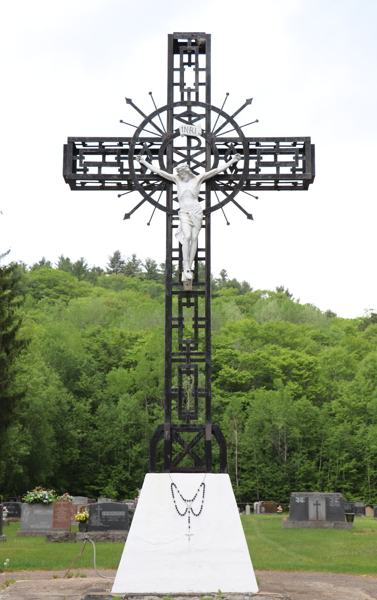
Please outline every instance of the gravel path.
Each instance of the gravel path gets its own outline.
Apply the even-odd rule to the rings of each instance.
[[[261,591],[266,591],[280,593],[287,593],[291,598],[291,600],[377,600],[377,577],[367,577],[337,574],[304,572],[256,571]],[[377,564],[376,566],[376,576],[377,574]]]
[[[261,600],[377,600],[377,577],[367,577],[322,573],[296,572],[256,571],[260,586],[260,593],[256,598]],[[65,600],[83,600],[88,594],[102,594],[107,598],[112,585],[112,580],[99,577],[93,570],[72,570],[72,578],[63,578],[65,571],[27,571],[7,574],[6,579],[16,579],[16,582],[5,588],[1,585],[6,575],[0,573],[0,600]],[[108,577],[115,577],[116,570],[106,570],[99,573]],[[77,577],[84,574],[86,577]]]

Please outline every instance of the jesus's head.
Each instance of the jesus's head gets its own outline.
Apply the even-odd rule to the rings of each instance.
[[[176,167],[176,173],[178,177],[184,181],[187,181],[192,178],[195,177],[194,175],[187,164],[188,163],[182,163]]]

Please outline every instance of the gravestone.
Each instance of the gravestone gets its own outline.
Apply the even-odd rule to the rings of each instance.
[[[70,531],[71,527],[72,515],[72,503],[67,500],[59,500],[54,502],[52,508],[52,528],[54,529],[65,530]]]
[[[131,526],[132,520],[134,516],[137,506],[137,502],[133,500],[127,500],[122,502],[128,506],[128,515],[129,527]]]
[[[262,502],[261,505],[261,513],[263,508],[264,515],[265,514],[276,514],[276,512],[277,504],[274,502]]]
[[[365,515],[365,503],[362,501],[356,501],[354,502],[355,510],[355,516],[360,517],[366,516]]]
[[[8,517],[7,518],[12,521],[20,521],[21,517],[21,511],[22,503],[20,502],[6,502],[2,504],[7,508],[8,513]]]
[[[250,506],[248,503],[245,508],[245,513],[246,515],[250,515]]]
[[[373,508],[374,511],[373,520],[377,520],[377,508],[376,504]]]
[[[4,542],[8,539],[7,538],[3,533],[3,507],[0,503],[0,542]]]
[[[16,536],[44,536],[47,531],[51,531],[52,529],[53,503],[46,504],[40,503],[23,503],[22,505],[20,529],[16,534]]]
[[[254,502],[254,514],[260,514],[260,502]]]
[[[353,514],[355,513],[355,509],[354,502],[348,501],[344,501],[344,509],[346,514]]]
[[[128,514],[128,506],[122,503],[108,502],[103,503],[98,503],[89,505],[89,509],[88,532],[95,531],[111,531],[113,530],[124,531],[129,529]]]
[[[102,498],[98,498],[98,503],[107,503],[112,502],[114,501],[110,498],[100,497]]]
[[[374,517],[374,510],[372,506],[366,506],[365,509],[365,516],[369,517],[370,516]]]
[[[86,504],[88,503],[88,499],[87,497],[79,496],[73,496],[73,504]]]
[[[76,524],[76,521],[75,516],[78,510],[78,505],[77,505],[72,502],[71,505],[71,520],[72,524]]]
[[[336,493],[298,493],[296,492],[291,494],[289,519],[282,522],[282,528],[324,528],[347,529],[352,528],[352,522],[345,522],[344,500],[342,494]]]

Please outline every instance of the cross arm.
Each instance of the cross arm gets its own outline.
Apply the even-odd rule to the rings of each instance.
[[[307,190],[315,177],[315,148],[311,141],[310,137],[252,137],[246,138],[248,149],[249,167],[245,182],[244,189],[267,190]],[[217,138],[217,148],[219,152],[219,158],[226,160],[230,152],[243,154],[240,137],[228,138]],[[231,172],[223,173],[216,177],[216,181],[227,190],[231,190],[234,182],[238,180],[243,169],[243,164],[241,160]]]
[[[132,137],[69,137],[64,147],[63,158],[63,176],[66,183],[70,186],[71,190],[89,191],[100,190],[132,190],[133,186],[128,161]],[[157,159],[159,146],[153,137],[144,137],[136,144],[135,155],[141,154],[146,144],[150,154]],[[153,184],[161,179],[157,174],[147,173],[145,168],[140,166],[141,181],[146,185],[146,190],[153,189]]]
[[[307,190],[315,176],[315,158],[314,147],[309,137],[252,137],[246,138],[249,158],[249,168],[245,180],[243,190]],[[63,175],[72,190],[133,190],[133,185],[129,169],[128,160],[132,138],[86,138],[70,137],[64,147]],[[237,153],[241,153],[241,161],[215,176],[215,181],[225,190],[232,190],[235,183],[240,179],[243,169],[243,148],[240,138],[218,136],[215,141],[220,165],[223,161],[228,162]],[[141,154],[147,148],[149,158],[157,159],[163,142],[153,137],[142,137],[136,144],[134,154]],[[156,181],[160,181],[159,175],[140,167],[139,178],[146,190],[152,190]]]

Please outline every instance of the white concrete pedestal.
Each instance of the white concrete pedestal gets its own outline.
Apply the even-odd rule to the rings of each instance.
[[[146,474],[140,497],[111,593],[149,594],[190,593],[207,593],[221,591],[225,593],[257,593],[258,589],[236,502],[228,474],[207,474],[205,480],[205,499],[202,512],[199,517],[191,516],[191,538],[188,534],[188,516],[181,517],[175,509],[171,493],[171,480],[169,474]],[[184,498],[189,499],[194,496],[204,478],[204,474],[192,474],[174,473],[171,477]],[[193,505],[195,512],[199,510],[201,502],[201,492]],[[176,493],[178,507],[182,513],[186,507]]]

